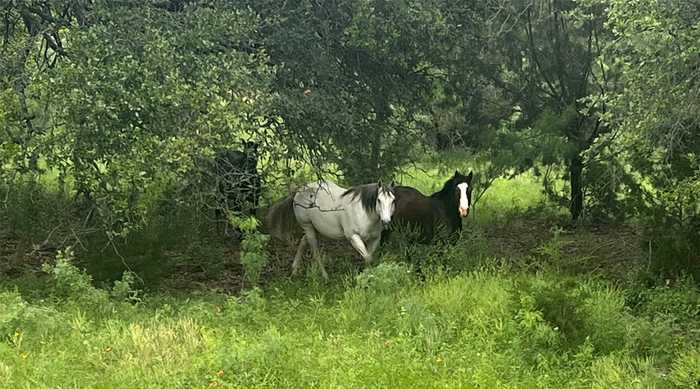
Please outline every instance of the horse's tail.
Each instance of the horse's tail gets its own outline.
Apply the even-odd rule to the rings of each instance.
[[[292,233],[296,230],[298,226],[294,210],[294,195],[290,195],[284,199],[272,205],[269,210],[265,218],[265,225],[266,225],[270,235],[282,240],[287,240],[292,238]]]

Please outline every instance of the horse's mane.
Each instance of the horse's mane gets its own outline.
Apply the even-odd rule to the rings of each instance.
[[[449,194],[449,192],[453,190],[454,186],[454,177],[451,178],[445,182],[442,188],[438,191],[430,195],[431,198],[443,198],[444,196]]]
[[[378,184],[366,184],[364,185],[360,185],[347,189],[340,197],[351,196],[353,200],[359,196],[362,207],[368,214],[376,213],[376,204],[379,194],[379,190],[380,188]],[[387,191],[391,191],[388,187],[383,187],[381,188]]]

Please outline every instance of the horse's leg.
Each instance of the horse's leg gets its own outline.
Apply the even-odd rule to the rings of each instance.
[[[305,235],[303,235],[300,240],[298,246],[294,259],[292,266],[292,276],[296,275],[298,271],[299,265],[308,246],[308,242]]]
[[[311,247],[313,256],[319,264],[321,273],[324,279],[329,279],[323,263],[323,259],[320,251],[319,244],[316,231],[313,227],[308,227],[310,228],[305,228],[306,239]]]
[[[423,243],[428,244],[432,243],[434,236],[435,223],[434,222],[430,222],[430,223],[424,225],[423,229],[424,233],[422,241]]]
[[[361,237],[357,234],[353,234],[349,239],[351,244],[360,254],[364,260],[366,266],[372,260],[371,255]]]
[[[373,258],[375,252],[379,246],[381,241],[381,236],[374,239],[368,241],[367,244],[368,258],[365,262],[365,266],[369,265]]]
[[[391,229],[387,229],[382,231],[380,237],[380,241],[384,244],[388,243],[391,235]]]

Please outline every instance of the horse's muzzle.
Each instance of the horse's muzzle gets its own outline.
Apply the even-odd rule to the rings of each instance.
[[[460,206],[459,211],[459,216],[463,218],[468,216],[470,208],[461,208]]]
[[[390,222],[391,221],[387,221],[381,220],[381,223],[384,230],[385,228],[385,230],[389,228]]]

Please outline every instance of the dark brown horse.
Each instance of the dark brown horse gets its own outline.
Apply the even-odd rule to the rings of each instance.
[[[454,175],[444,184],[442,189],[429,196],[424,195],[414,188],[406,186],[394,186],[395,200],[395,211],[392,221],[392,225],[406,225],[412,228],[416,228],[421,235],[421,242],[431,242],[437,228],[441,225],[447,228],[450,237],[456,237],[462,227],[462,218],[467,217],[470,209],[472,189],[471,185],[473,173],[471,172],[467,175],[462,175],[459,171],[455,171]],[[388,239],[389,231],[385,231],[383,239]]]

